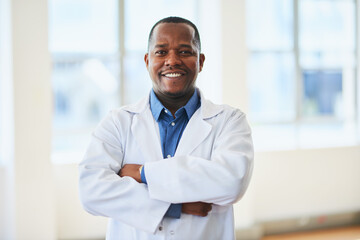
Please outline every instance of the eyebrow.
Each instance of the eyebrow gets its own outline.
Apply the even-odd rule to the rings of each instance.
[[[155,48],[163,48],[168,46],[170,44],[157,44],[156,43]],[[192,47],[192,46],[188,44],[180,44],[179,47],[193,48]]]
[[[156,44],[154,48],[162,48],[168,46],[168,44]]]
[[[183,47],[192,48],[192,45],[186,44],[180,44],[180,47]]]

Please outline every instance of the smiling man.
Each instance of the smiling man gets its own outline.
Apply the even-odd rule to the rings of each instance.
[[[186,19],[175,17],[168,17],[157,22],[149,33],[148,50],[144,58],[153,86],[150,94],[136,104],[113,110],[99,125],[95,130],[89,147],[84,158],[79,167],[80,175],[80,195],[84,208],[92,214],[111,218],[106,239],[114,240],[119,239],[202,239],[207,240],[234,239],[233,204],[241,199],[245,192],[249,183],[253,166],[253,148],[250,129],[243,112],[226,105],[216,105],[205,99],[196,87],[196,80],[204,65],[205,57],[201,52],[200,36],[195,25]]]
[[[160,101],[168,103],[169,107],[177,109],[185,105],[195,91],[195,84],[198,73],[202,70],[205,58],[204,54],[200,54],[200,41],[199,36],[191,25],[184,23],[164,23],[156,25],[150,35],[148,52],[145,56],[145,62],[151,78],[153,82],[153,89]]]

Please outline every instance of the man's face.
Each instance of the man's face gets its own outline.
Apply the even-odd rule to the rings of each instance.
[[[152,38],[149,44],[149,50],[144,58],[148,71],[153,83],[153,88],[157,95],[164,95],[170,97],[180,97],[193,92],[195,88],[195,82],[198,74],[202,69],[205,58],[204,54],[199,54],[199,50],[194,41],[195,30],[192,27],[184,23],[160,23],[154,30]]]

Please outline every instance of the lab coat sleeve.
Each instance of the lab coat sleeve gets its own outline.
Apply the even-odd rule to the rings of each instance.
[[[150,197],[154,199],[175,203],[193,202],[200,201],[222,205],[228,205],[236,202],[242,197],[246,190],[251,177],[253,166],[253,147],[250,128],[243,113],[235,109],[222,126],[220,132],[216,137],[213,143],[208,149],[212,152],[211,159],[206,159],[190,155],[184,156],[176,156],[169,159],[146,163],[145,166]]]
[[[130,177],[121,177],[117,175],[120,169],[123,156],[123,152],[121,144],[121,133],[114,123],[112,115],[110,113],[96,129],[93,134],[92,139],[84,158],[79,167],[79,189],[80,199],[85,210],[94,215],[98,215],[112,218],[125,223],[138,229],[154,233],[168,208],[170,203],[150,198],[146,184],[140,184]]]

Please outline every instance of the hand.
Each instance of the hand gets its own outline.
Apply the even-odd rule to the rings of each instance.
[[[212,204],[211,203],[199,202],[191,202],[189,203],[182,203],[182,213],[188,214],[205,217],[206,215],[207,217],[209,210],[210,212],[212,208]]]
[[[118,175],[121,177],[123,177],[127,176],[131,177],[137,181],[137,182],[142,183],[141,178],[140,172],[139,170],[142,165],[134,164],[127,164],[122,167],[123,168],[119,171]]]

